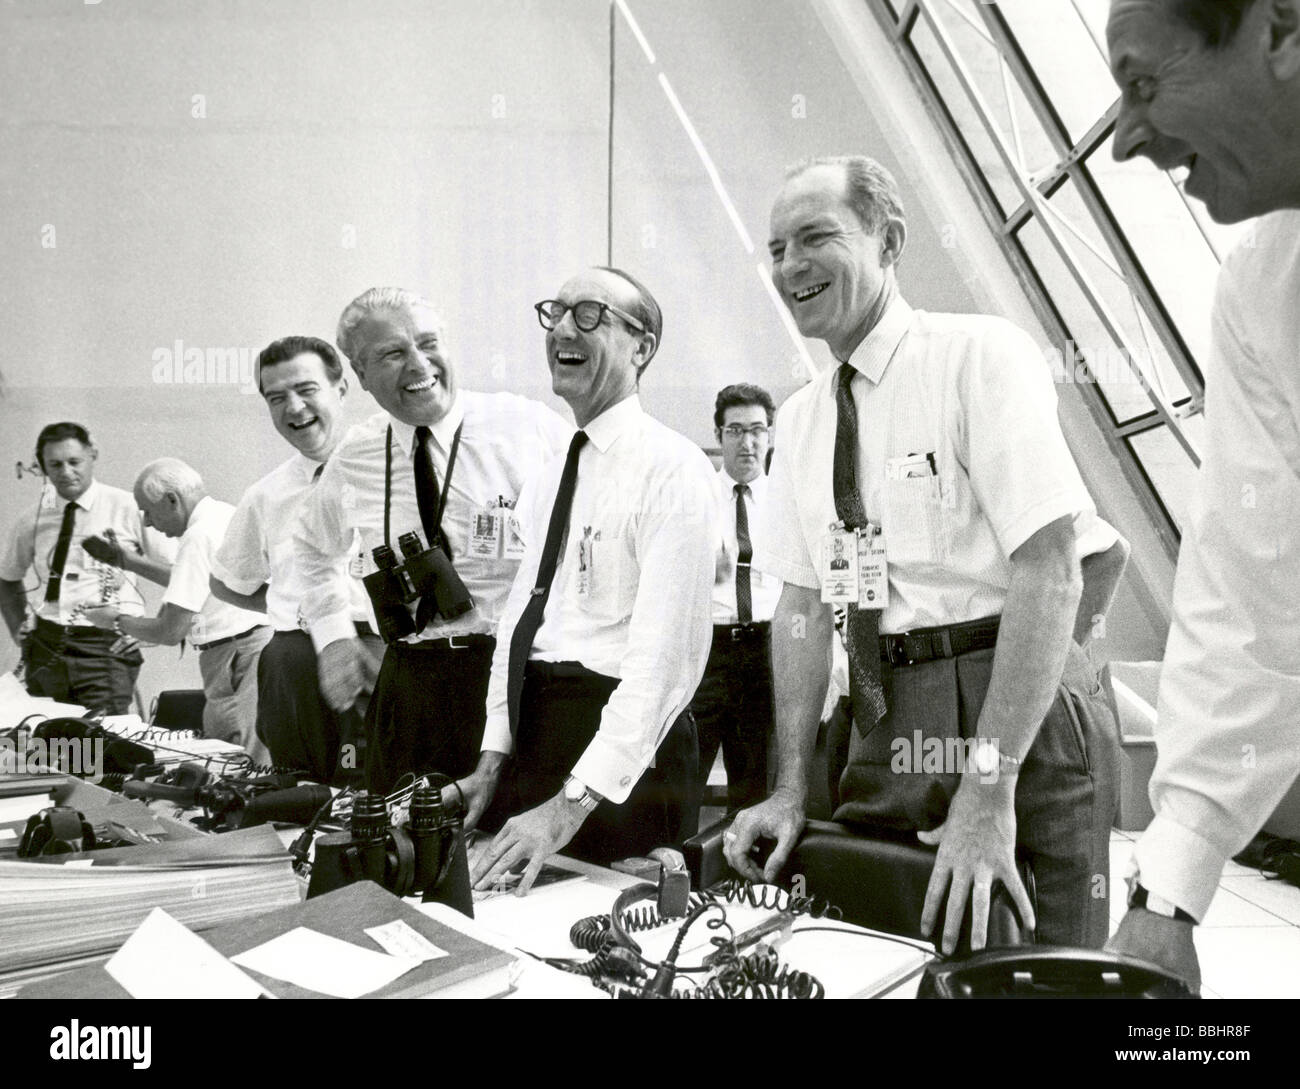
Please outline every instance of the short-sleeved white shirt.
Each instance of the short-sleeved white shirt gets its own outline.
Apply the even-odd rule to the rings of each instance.
[[[1056,396],[1046,358],[1027,334],[1000,317],[915,312],[900,296],[850,357],[858,431],[856,475],[868,520],[883,529],[889,570],[889,601],[879,629],[886,634],[957,623],[1000,614],[1010,579],[1010,555],[1039,529],[1064,516],[1073,516],[1080,557],[1104,550],[1116,541],[1115,531],[1099,519],[1058,424]],[[832,367],[782,405],[776,426],[782,441],[774,456],[762,533],[756,537],[755,566],[798,586],[820,588],[818,565],[822,538],[837,519],[831,482],[837,417],[835,390],[837,368]],[[890,480],[885,469],[890,460],[932,454],[935,474]]]
[[[297,453],[248,488],[238,503],[213,562],[213,574],[234,592],[251,596],[265,583],[268,620],[277,631],[300,630],[300,606],[307,587],[294,560],[294,536],[305,501],[324,464]],[[355,577],[350,583],[354,620],[368,621],[371,616],[363,586]]]
[[[175,551],[168,540],[152,529],[146,529],[131,493],[93,480],[76,503],[77,507],[57,603],[44,601],[44,590],[67,503],[48,484],[36,504],[21,513],[0,557],[0,579],[21,582],[33,570],[37,584],[29,597],[40,618],[63,625],[85,625],[84,609],[103,605],[113,606],[128,615],[142,615],[143,603],[134,575],[93,559],[82,546],[87,536],[102,535],[111,528],[122,548],[170,563]]]
[[[230,504],[205,496],[192,511],[180,544],[170,580],[162,598],[163,605],[170,603],[195,613],[190,634],[191,642],[200,646],[241,633],[267,622],[265,614],[236,607],[221,601],[211,594],[209,587],[213,557],[220,545],[234,510]]]

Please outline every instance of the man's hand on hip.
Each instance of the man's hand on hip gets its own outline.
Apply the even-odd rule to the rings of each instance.
[[[952,800],[946,821],[933,831],[916,833],[923,843],[940,845],[926,894],[921,921],[921,934],[932,934],[945,891],[949,893],[941,945],[944,954],[953,953],[959,939],[962,920],[968,900],[972,908],[971,948],[976,951],[985,947],[993,883],[1000,879],[1010,894],[1026,927],[1036,926],[1032,905],[1018,872],[1015,859],[1016,825],[1014,806],[1015,778],[1006,776],[996,783],[983,783],[973,778],[965,778]]]
[[[1106,948],[1114,952],[1129,955],[1158,965],[1182,978],[1198,994],[1201,986],[1201,976],[1198,958],[1193,939],[1193,926],[1190,922],[1168,918],[1142,908],[1133,908],[1127,912]]]
[[[318,667],[321,693],[327,704],[336,712],[344,712],[351,708],[373,683],[374,667],[370,654],[360,639],[354,637],[335,640],[319,652]]]
[[[786,863],[805,825],[805,804],[791,791],[779,786],[769,798],[757,805],[739,812],[734,819],[730,830],[724,834],[724,855],[729,865],[744,877],[755,882],[772,882]],[[760,836],[775,838],[777,843],[764,868],[760,870],[748,853]]]

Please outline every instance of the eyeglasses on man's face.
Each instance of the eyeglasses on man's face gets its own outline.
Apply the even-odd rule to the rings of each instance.
[[[736,424],[729,424],[721,429],[723,436],[734,441],[740,441],[747,437],[751,438],[758,442],[767,438],[769,434],[769,427],[764,424],[758,424],[747,426]]]
[[[592,332],[600,325],[607,311],[614,313],[639,335],[648,332],[639,321],[626,312],[607,303],[594,300],[580,300],[571,304],[558,300],[544,300],[534,305],[541,326],[548,331],[554,330],[563,320],[566,313],[572,312],[575,326],[582,332]]]

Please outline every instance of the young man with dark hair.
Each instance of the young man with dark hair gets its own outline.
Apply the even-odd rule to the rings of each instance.
[[[700,747],[699,786],[702,793],[720,747],[727,777],[727,804],[731,810],[758,803],[766,796],[769,741],[773,722],[773,697],[770,662],[770,624],[781,590],[781,579],[753,569],[751,562],[767,496],[766,466],[775,407],[769,392],[748,382],[726,386],[716,396],[714,415],[715,435],[722,450],[722,466],[718,473],[722,504],[720,519],[722,534],[712,598],[712,643],[706,670],[690,706],[696,721]]]

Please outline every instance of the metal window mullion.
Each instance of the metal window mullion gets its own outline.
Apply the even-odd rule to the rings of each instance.
[[[1096,187],[1081,156],[1076,156],[1067,131],[1013,32],[996,4],[980,5],[980,14],[1005,62],[1020,83],[1021,88],[1047,132],[1049,141],[1056,147],[1059,158],[1105,241],[1115,255],[1129,285],[1150,318],[1163,345],[1194,396],[1203,392],[1203,380],[1186,343],[1168,313],[1110,210],[1108,202]],[[1092,154],[1112,129],[1118,109],[1118,99],[1105,114],[1103,120],[1091,128],[1088,136],[1103,135],[1086,154]]]
[[[1155,390],[1140,366],[1135,364],[1136,355],[1126,335],[1112,316],[1109,308],[1093,288],[1091,282],[1062,240],[1050,217],[1040,207],[1040,196],[1016,168],[1004,139],[994,123],[990,112],[951,41],[926,4],[922,6],[922,12],[939,46],[1021,194],[1022,200],[1033,208],[1043,231],[1101,321],[1107,333],[1126,355],[1128,367],[1162,418],[1196,465],[1200,463],[1198,454],[1178,425],[1172,409]]]

